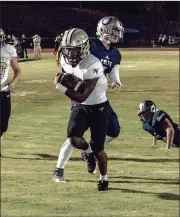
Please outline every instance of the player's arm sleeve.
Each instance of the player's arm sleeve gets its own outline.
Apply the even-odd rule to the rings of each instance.
[[[121,86],[120,73],[120,65],[122,57],[121,54],[117,48],[116,56],[115,63],[115,64],[113,68],[109,74],[110,82],[113,83],[119,83]]]
[[[167,140],[166,148],[169,149],[172,147],[174,136],[174,132],[175,134],[174,129],[171,123],[168,119],[169,118],[165,118],[164,121],[164,128],[166,132],[166,136]]]
[[[155,128],[158,124],[158,127],[160,124],[163,128],[165,117],[166,119],[166,113],[162,111],[157,111],[159,112],[155,118],[153,118],[153,123],[152,124]]]
[[[115,65],[109,74],[110,82],[111,83],[117,83],[121,85],[120,76],[119,69],[119,65]]]
[[[96,62],[90,66],[87,70],[87,71],[84,75],[84,79],[82,80],[87,80],[97,78],[101,76],[103,72],[104,75],[104,69],[100,61],[98,61]]]
[[[149,126],[151,125],[144,123],[143,122],[142,128],[153,136],[155,136],[155,132],[153,128]]]
[[[119,50],[117,48],[116,57],[115,65],[118,64],[116,65],[120,65],[122,58],[122,56]]]
[[[17,52],[14,46],[10,45],[9,45],[7,49],[9,53],[10,57],[10,62],[13,58],[17,58]]]

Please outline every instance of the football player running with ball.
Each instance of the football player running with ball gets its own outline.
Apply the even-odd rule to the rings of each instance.
[[[117,18],[112,16],[108,16],[100,20],[97,26],[97,37],[99,38],[90,39],[90,53],[97,57],[101,62],[103,64],[104,70],[105,75],[108,75],[110,79],[111,85],[110,85],[113,90],[119,92],[121,85],[120,77],[119,72],[119,67],[121,60],[121,55],[119,51],[116,46],[123,38],[124,29],[121,22]],[[53,175],[53,179],[58,182],[64,182],[64,169],[74,149],[69,140],[66,141],[61,147],[56,168],[56,169]],[[110,142],[119,135],[120,131],[120,126],[117,115],[114,111],[110,105],[108,111],[109,116],[107,132],[106,136],[105,143],[106,144]],[[82,152],[83,160],[84,158],[87,162],[88,173],[95,174],[96,162],[92,153],[91,158],[86,156],[86,152]],[[63,69],[64,61],[61,58],[61,65]]]
[[[100,174],[100,179],[98,182],[98,190],[101,191],[108,190],[107,163],[107,156],[104,150],[104,145],[108,122],[108,115],[109,103],[106,96],[107,88],[107,80],[104,74],[103,66],[99,60],[89,52],[89,39],[87,34],[81,29],[74,28],[66,31],[62,40],[62,53],[61,64],[64,71],[65,71],[65,75],[56,75],[54,82],[58,91],[70,98],[73,102],[67,130],[67,138],[66,142],[78,149],[83,150],[86,152],[88,158],[91,158],[92,153],[94,153],[98,163]],[[72,74],[80,79],[83,84],[83,88],[79,87],[82,91],[78,91],[79,81],[77,86],[72,88],[68,87],[67,83],[70,82],[68,78],[66,83],[61,82],[66,75],[67,74]],[[83,137],[85,131],[90,128],[91,136],[90,144],[87,143]],[[55,171],[54,176],[54,180],[58,175],[58,171]]]
[[[179,147],[180,145],[180,126],[174,122],[170,116],[165,112],[162,110],[158,110],[154,102],[149,100],[145,100],[139,104],[138,116],[143,124],[142,126],[144,130],[151,134],[153,137],[153,145],[155,145],[157,141],[157,140],[161,140],[165,142],[166,142],[166,149],[170,149],[172,147]]]
[[[7,131],[8,125],[9,120],[11,112],[11,100],[10,93],[15,87],[19,79],[21,74],[21,70],[18,63],[17,54],[16,50],[13,46],[9,44],[5,44],[5,35],[4,31],[0,28],[0,114],[0,154],[1,152],[2,140],[3,134]],[[10,67],[12,67],[14,74],[14,75],[11,81],[9,83],[8,79]]]

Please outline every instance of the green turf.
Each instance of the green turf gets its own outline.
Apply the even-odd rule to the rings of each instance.
[[[106,192],[98,192],[96,187],[99,173],[94,176],[87,174],[85,164],[81,159],[79,151],[75,150],[71,159],[68,163],[65,172],[65,176],[69,183],[56,183],[52,181],[51,174],[55,167],[60,145],[66,140],[66,128],[69,115],[69,100],[54,89],[53,77],[60,70],[55,64],[55,58],[50,54],[42,54],[42,60],[21,62],[22,78],[12,96],[12,113],[8,131],[4,137],[3,156],[1,163],[1,211],[3,217],[52,217],[56,216],[67,217],[164,217],[179,217],[179,149],[164,150],[165,144],[160,141],[158,146],[151,147],[152,140],[151,136],[142,131],[140,122],[137,117],[138,104],[145,99],[150,99],[155,101],[158,107],[168,112],[177,123],[179,116],[179,53],[175,51],[137,51],[122,51],[123,58],[120,71],[123,88],[119,94],[108,90],[108,97],[120,120],[122,129],[120,136],[105,148],[109,157],[108,168],[109,172],[110,190]],[[86,133],[86,138],[89,139],[89,133]]]

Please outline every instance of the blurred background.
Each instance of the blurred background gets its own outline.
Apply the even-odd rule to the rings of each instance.
[[[125,29],[124,42],[118,46],[123,47],[152,47],[157,45],[160,35],[164,38],[163,46],[172,46],[176,47],[179,46],[180,33],[179,10],[180,2],[170,1],[142,2],[123,2],[101,1],[95,2],[91,1],[87,2],[72,2],[68,1],[64,2],[57,1],[41,2],[42,1],[36,2],[33,1],[29,2],[1,2],[0,8],[1,16],[1,27],[3,28],[7,35],[12,35],[19,38],[23,33],[29,41],[27,43],[30,48],[32,44],[31,41],[32,36],[36,34],[40,35],[42,40],[41,42],[42,48],[50,48],[54,47],[54,40],[57,35],[64,32],[64,30],[74,27],[78,27],[86,30],[90,37],[96,37],[96,27],[99,20],[107,15],[111,15],[115,16],[121,20]]]

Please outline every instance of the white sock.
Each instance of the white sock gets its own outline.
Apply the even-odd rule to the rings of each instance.
[[[100,176],[99,180],[103,180],[108,181],[108,177],[107,174],[103,176],[103,175],[100,174]]]
[[[93,152],[90,145],[88,143],[89,146],[87,150],[85,150],[86,154],[87,152],[88,154]]]
[[[105,143],[103,144],[107,144],[111,142],[114,138],[115,137],[112,137],[106,136]]]
[[[70,143],[69,139],[67,139],[62,146],[61,146],[59,155],[57,165],[56,167],[61,169],[65,169],[64,168],[71,156],[74,149],[74,148]]]

